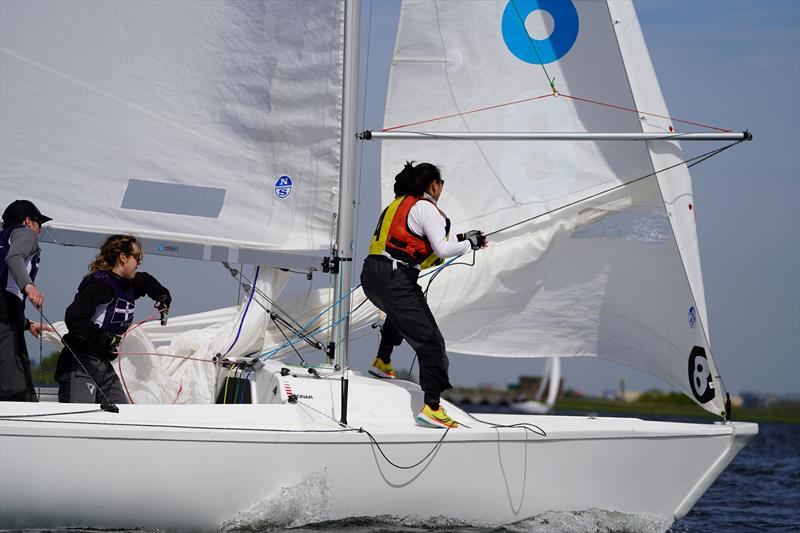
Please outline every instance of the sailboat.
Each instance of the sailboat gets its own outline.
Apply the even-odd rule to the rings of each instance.
[[[383,515],[500,525],[547,513],[597,509],[670,521],[684,516],[759,428],[755,424],[731,421],[723,383],[711,352],[687,165],[678,140],[744,140],[748,132],[681,132],[665,107],[631,2],[404,1],[395,46],[383,129],[359,134],[382,142],[382,176],[392,176],[406,158],[438,163],[449,184],[442,206],[457,227],[480,227],[490,235],[491,247],[421,278],[450,350],[466,354],[509,357],[600,356],[658,376],[721,418],[717,424],[670,423],[635,419],[492,414],[475,417],[447,403],[448,414],[463,424],[458,430],[435,431],[413,424],[423,395],[413,382],[370,379],[348,365],[350,333],[380,319],[353,283],[356,156],[359,2],[310,0],[241,2],[1,2],[2,138],[0,201],[29,196],[55,220],[44,240],[60,245],[96,247],[111,232],[136,232],[146,253],[258,266],[240,306],[140,325],[125,337],[118,369],[133,403],[105,409],[93,405],[0,403],[0,528],[55,527],[217,529]],[[334,289],[292,300],[280,298],[289,277],[331,275]],[[299,365],[283,361],[303,346],[322,354],[323,364]],[[381,202],[392,198],[390,179],[382,180]]]
[[[547,359],[539,386],[534,398],[520,401],[516,401],[509,406],[516,410],[531,414],[544,414],[550,412],[554,406],[557,399],[560,388],[561,376],[561,369],[560,358],[556,357]],[[547,396],[543,395],[547,390]]]

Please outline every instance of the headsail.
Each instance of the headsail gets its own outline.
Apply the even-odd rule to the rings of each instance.
[[[472,354],[515,357],[600,356],[659,376],[713,412],[722,413],[724,393],[708,347],[704,298],[693,217],[690,179],[684,164],[655,177],[653,172],[680,162],[683,156],[676,142],[432,142],[384,142],[382,157],[382,201],[392,198],[392,178],[407,158],[440,164],[448,183],[441,203],[457,230],[478,229],[493,233],[490,248],[478,254],[475,267],[455,266],[446,269],[431,285],[429,299],[451,350]],[[547,132],[617,132],[670,131],[666,110],[631,3],[533,0],[484,1],[466,3],[409,1],[403,5],[392,67],[384,127],[413,124],[404,129],[416,131]],[[654,115],[629,112],[640,107]]]
[[[240,262],[239,250],[319,250],[329,247],[332,237],[340,159],[343,27],[343,3],[330,1],[178,2],[137,1],[105,2],[16,1],[2,1],[0,100],[3,121],[0,166],[0,204],[35,193],[37,205],[54,218],[55,234],[81,243],[85,235],[132,232],[156,245],[146,252]],[[251,254],[248,263],[264,262]]]

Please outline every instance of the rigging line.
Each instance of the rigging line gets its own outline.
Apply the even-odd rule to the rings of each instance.
[[[287,341],[285,342],[289,342],[289,338],[281,327],[279,322],[274,316],[270,316],[278,329]],[[291,347],[303,363],[306,364],[308,363],[305,360],[300,354],[293,344],[289,343]]]
[[[114,403],[110,401],[108,397],[80,360],[77,355],[72,349],[64,340],[60,333],[56,329],[50,320],[44,315],[43,311],[40,307],[40,312],[41,316],[53,330],[63,345],[70,353],[86,375],[88,376],[102,397],[101,404],[101,409],[109,412],[118,413],[119,409]]]
[[[567,208],[624,187],[667,171],[684,164],[687,164],[693,161],[701,162],[744,141],[739,140],[724,147],[710,151],[692,158],[680,161],[674,164],[647,174],[627,182],[625,182],[610,188],[566,204],[537,215],[509,225],[486,234],[486,237],[499,233],[542,217]]]
[[[293,339],[298,335],[294,335],[275,348],[266,351],[257,357],[259,359],[270,359],[289,347],[291,347],[305,339],[301,338]],[[368,301],[366,297],[358,306],[349,313],[335,321],[327,325],[321,325],[309,333],[314,334],[320,333],[331,329],[336,324],[340,323],[348,318]],[[329,310],[333,306],[328,306],[317,318]],[[352,293],[355,289],[355,288],[350,291]]]
[[[129,403],[134,404],[135,403],[129,390],[122,369],[122,359],[120,351],[129,333],[143,324],[156,319],[158,315],[152,315],[140,321],[128,328],[121,337],[117,352],[118,355],[116,360],[117,364],[118,373]]]
[[[563,93],[559,93],[559,96],[588,103],[636,113],[642,115],[651,116],[666,119],[674,122],[678,122],[697,126],[722,132],[728,133],[733,130],[713,126],[664,115],[642,111],[634,108],[630,108],[622,106],[570,95]]]
[[[417,462],[411,465],[399,465],[390,459],[383,450],[379,443],[371,433],[362,427],[358,428],[359,432],[365,433],[375,446],[386,461],[392,466],[398,469],[407,470],[415,468],[424,462],[441,447],[447,434],[452,426],[448,426],[442,436],[425,456]]]
[[[23,414],[21,415],[0,415],[0,420],[21,419],[36,418],[54,416],[61,416],[83,414],[102,412],[105,410],[99,408],[98,409],[75,411],[52,413]]]
[[[516,5],[515,0],[511,0],[511,3],[522,27],[522,31],[528,36],[528,40],[543,70],[554,95],[559,94],[554,83],[555,78],[551,79],[538,52],[531,36],[525,27],[525,23]]]
[[[238,340],[240,336],[244,323],[256,290],[256,285],[254,282],[252,285],[253,288],[250,295],[237,330],[236,336],[229,347],[223,355],[223,356],[227,355],[231,351]],[[260,268],[261,267],[257,266],[254,277],[257,283]]]
[[[290,313],[283,309],[276,301],[272,299],[253,282],[241,271],[241,277],[250,285],[257,295],[263,298],[273,309],[268,309],[260,302],[256,299],[256,304],[269,313],[275,312],[276,310],[285,316],[294,323],[294,327],[300,330],[306,330],[309,325],[303,326],[293,318]],[[256,279],[258,275],[258,266],[256,272]],[[316,339],[312,339],[316,342],[320,342]]]
[[[316,349],[321,349],[322,344],[314,337],[315,331],[308,331],[307,327],[300,326],[296,327],[292,324],[283,316],[271,309],[268,309],[264,304],[257,300],[255,300],[257,305],[263,309],[271,318],[273,314],[280,319],[283,324],[293,332],[292,338],[298,337],[298,341],[303,340]]]
[[[43,372],[42,366],[43,354],[43,330],[41,326],[43,322],[42,317],[43,307],[44,303],[41,304],[43,305],[39,307],[39,325],[40,325],[38,337],[39,345],[39,354],[38,375],[38,379],[39,385],[36,392],[37,401],[40,401],[41,393],[42,374]]]
[[[735,144],[739,144],[734,142],[734,144],[728,145],[717,150],[703,157],[697,161],[693,162],[686,167],[690,168],[698,164],[703,162],[711,157],[712,157],[729,148]]]
[[[522,428],[537,435],[545,437],[547,436],[547,432],[539,426],[530,422],[524,422],[505,425],[506,424],[500,424],[479,419],[467,411],[464,411],[469,417],[478,422],[489,426],[493,428]]]
[[[405,124],[382,129],[381,132],[387,132],[403,128],[450,118],[462,116],[488,110],[509,106],[532,101],[556,96],[552,94],[545,94],[537,96],[509,102],[492,105],[452,114],[436,117],[430,119],[422,120]]]
[[[449,267],[459,265],[469,266],[471,267],[475,266],[476,256],[476,250],[473,250],[472,262],[468,263],[449,261],[439,269],[436,270],[432,275],[423,293],[427,301],[427,294],[431,284],[436,277],[443,271],[445,267]]]

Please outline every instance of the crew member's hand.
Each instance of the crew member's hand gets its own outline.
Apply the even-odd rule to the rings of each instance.
[[[485,236],[482,231],[478,230],[470,230],[470,231],[457,235],[458,241],[462,241],[466,240],[470,242],[472,250],[476,250],[487,247],[487,241]]]
[[[119,347],[122,337],[118,335],[107,333],[107,347],[108,351],[114,354],[118,354]]]
[[[44,296],[36,287],[36,286],[31,283],[24,286],[24,291],[28,298],[31,302],[37,309],[41,308],[44,300]]]
[[[29,331],[33,336],[38,338],[42,331],[54,332],[55,331],[51,326],[37,322],[32,322],[32,320],[29,324]]]
[[[167,292],[155,298],[155,308],[159,310],[159,311],[168,310],[171,304],[171,295]]]

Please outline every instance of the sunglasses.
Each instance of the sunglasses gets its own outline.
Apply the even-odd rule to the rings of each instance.
[[[141,252],[133,253],[128,253],[122,252],[126,255],[135,259],[136,260],[138,265],[141,265],[143,261],[143,255]]]

